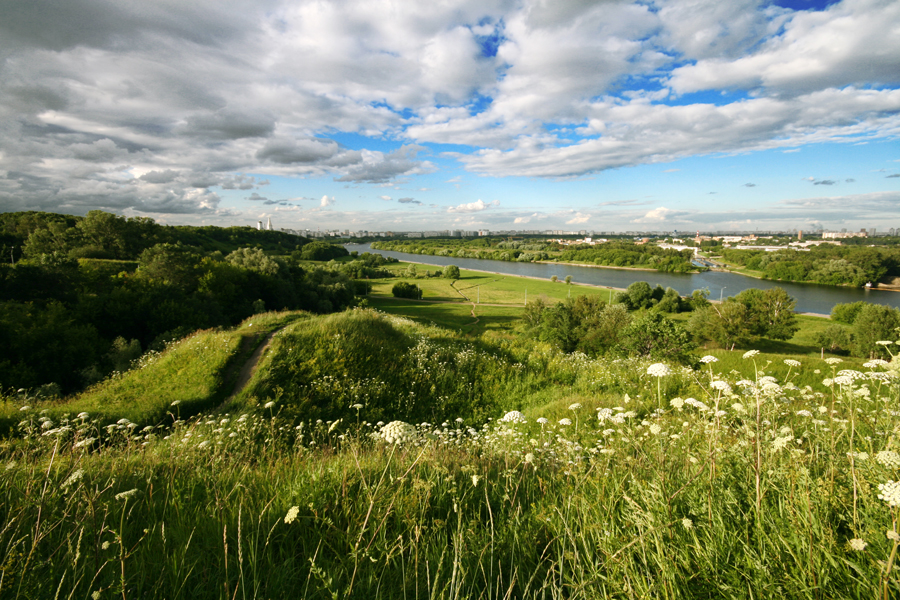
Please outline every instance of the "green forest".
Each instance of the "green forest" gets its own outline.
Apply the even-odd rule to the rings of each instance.
[[[372,248],[409,253],[518,262],[554,261],[603,266],[642,268],[666,272],[684,273],[699,270],[692,263],[693,253],[689,250],[680,251],[660,248],[650,244],[636,244],[630,240],[615,240],[599,245],[582,244],[575,246],[561,245],[557,242],[547,242],[539,240],[513,240],[485,237],[472,240],[439,239],[378,241],[372,243]]]
[[[900,277],[900,249],[896,245],[874,247],[866,246],[821,244],[802,251],[791,249],[776,251],[725,249],[721,250],[722,258],[728,263],[738,265],[756,273],[766,279],[861,287],[870,284],[876,285],[885,278]]]

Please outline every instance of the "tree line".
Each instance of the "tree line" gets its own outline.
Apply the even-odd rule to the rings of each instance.
[[[254,314],[268,310],[300,309],[323,313],[341,310],[355,302],[351,277],[339,269],[301,264],[306,260],[331,259],[348,255],[346,249],[284,233],[248,228],[167,228],[143,218],[131,219],[92,210],[85,218],[45,213],[16,213],[0,215],[0,231],[7,241],[16,240],[10,261],[0,263],[0,388],[44,388],[49,393],[70,393],[126,367],[146,349],[161,349],[167,342],[199,329],[233,325]]]

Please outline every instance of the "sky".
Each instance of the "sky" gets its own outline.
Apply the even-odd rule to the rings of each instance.
[[[895,0],[427,0],[65,0],[0,0],[0,212],[35,210],[81,215],[97,209],[174,225],[253,225],[271,218],[274,228],[369,231],[473,230],[722,231],[900,229],[900,3]]]

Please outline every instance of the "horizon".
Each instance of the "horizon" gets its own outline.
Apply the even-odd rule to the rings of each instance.
[[[381,231],[486,231],[710,232],[885,230],[900,228],[900,3],[885,0],[745,0],[730,3],[657,0],[638,2],[451,1],[435,7],[364,0],[342,3],[272,0],[228,4],[75,0],[60,7],[46,0],[11,0],[0,28],[0,212],[35,210],[80,215],[98,209],[126,216],[147,216],[164,225],[254,226],[271,218],[275,229]]]

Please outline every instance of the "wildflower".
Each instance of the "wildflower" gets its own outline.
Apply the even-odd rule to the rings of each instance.
[[[613,414],[611,409],[607,408],[599,408],[598,411],[598,420],[602,423],[608,419],[612,418]]]
[[[867,461],[869,457],[868,453],[864,452],[847,452],[848,457],[854,458],[859,461]]]
[[[835,357],[831,357],[827,359],[825,359],[826,364],[833,365],[839,364],[839,363],[843,362],[842,359]]]
[[[24,405],[18,410],[22,411],[26,411],[31,409],[31,407],[27,405]]]
[[[541,417],[537,419],[536,422],[542,425],[546,424],[548,423],[548,419],[544,418],[545,417]]]
[[[275,402],[274,401],[270,401],[266,403],[265,403],[263,407],[265,409],[269,409],[275,406]]]
[[[559,420],[559,424],[563,426],[568,426],[572,424],[571,420],[567,418],[563,418]]]
[[[891,341],[876,341],[875,344],[885,346],[890,345],[894,343]]]
[[[798,361],[793,359],[784,359],[783,363],[789,366],[790,367],[800,367],[801,365],[802,364]]]
[[[687,530],[693,529],[693,521],[689,518],[683,518],[682,521],[682,526]]]
[[[684,404],[684,400],[681,397],[677,397],[670,400],[670,405],[674,408],[681,410]]]
[[[479,482],[481,478],[478,474],[473,474],[471,477],[473,487],[477,487]]]
[[[522,413],[518,411],[513,410],[508,412],[499,420],[500,422],[515,423],[526,423],[527,421]]]
[[[580,403],[572,403],[568,408],[573,411],[578,410],[582,408],[582,404]]]
[[[83,469],[78,469],[71,474],[65,481],[62,485],[62,489],[66,489],[72,485],[76,483],[83,477],[84,473]]]
[[[732,404],[731,408],[736,412],[740,413],[744,413],[746,411],[745,407],[742,404],[738,403],[734,403],[736,404]]]
[[[837,376],[842,377],[848,377],[852,380],[857,380],[866,378],[864,374],[856,370],[846,369],[847,370],[842,370],[837,373]]]
[[[863,540],[858,538],[854,538],[849,540],[849,544],[852,550],[857,551],[863,551],[868,544]]]
[[[900,483],[890,480],[885,483],[877,485],[880,492],[877,497],[888,503],[889,506],[894,507],[900,506]]]
[[[136,488],[130,490],[119,493],[115,495],[115,500],[126,500],[137,494],[139,490]]]
[[[900,534],[899,534],[894,530],[887,530],[886,534],[887,538],[893,541],[900,541]]]
[[[793,440],[793,436],[788,435],[783,437],[776,437],[773,443],[773,448],[777,451],[785,448],[789,443],[789,442]]]
[[[806,410],[801,410],[796,412],[796,415],[799,416],[808,417],[812,417],[812,413],[810,411]]]
[[[299,513],[299,506],[292,506],[288,511],[283,521],[287,524],[293,523],[296,519]]]
[[[89,416],[90,415],[86,412],[81,412],[75,417],[83,420],[88,418]]]
[[[833,382],[841,386],[847,386],[852,385],[853,381],[852,377],[845,375],[841,375],[843,376],[838,376],[834,378]]]
[[[721,391],[724,395],[731,395],[732,389],[728,383],[720,380],[716,380],[711,382],[710,387],[717,390]]]
[[[649,429],[650,431],[653,435],[658,435],[661,431],[661,426],[655,423],[651,424]]]
[[[710,355],[706,355],[700,359],[700,363],[707,364],[711,363],[716,362],[719,360],[714,356]]]
[[[900,467],[900,454],[892,451],[880,451],[875,456],[875,460],[884,466],[894,468]]]
[[[670,375],[671,371],[669,367],[663,363],[654,363],[647,368],[647,374],[656,377],[664,377]]]
[[[110,545],[110,543],[109,541],[105,541],[101,544],[101,548],[104,550],[108,549]]]
[[[413,442],[418,438],[418,434],[414,426],[402,421],[393,421],[381,427],[380,437],[389,444],[399,444]]]
[[[742,358],[745,359],[751,358],[759,354],[759,350],[750,350],[744,353]]]
[[[181,402],[180,400],[176,400],[170,403],[171,408],[172,407],[175,407],[179,405]]]
[[[885,366],[889,364],[887,361],[880,359],[874,359],[863,364],[863,366],[870,369],[875,368],[879,366]]]
[[[358,403],[351,405],[351,408],[355,409],[358,411],[363,408],[363,405]]]
[[[97,438],[89,437],[76,442],[74,445],[75,448],[80,448],[88,446],[95,442]]]
[[[535,459],[535,455],[532,453],[527,453],[524,458],[524,462],[527,464],[533,464]]]

